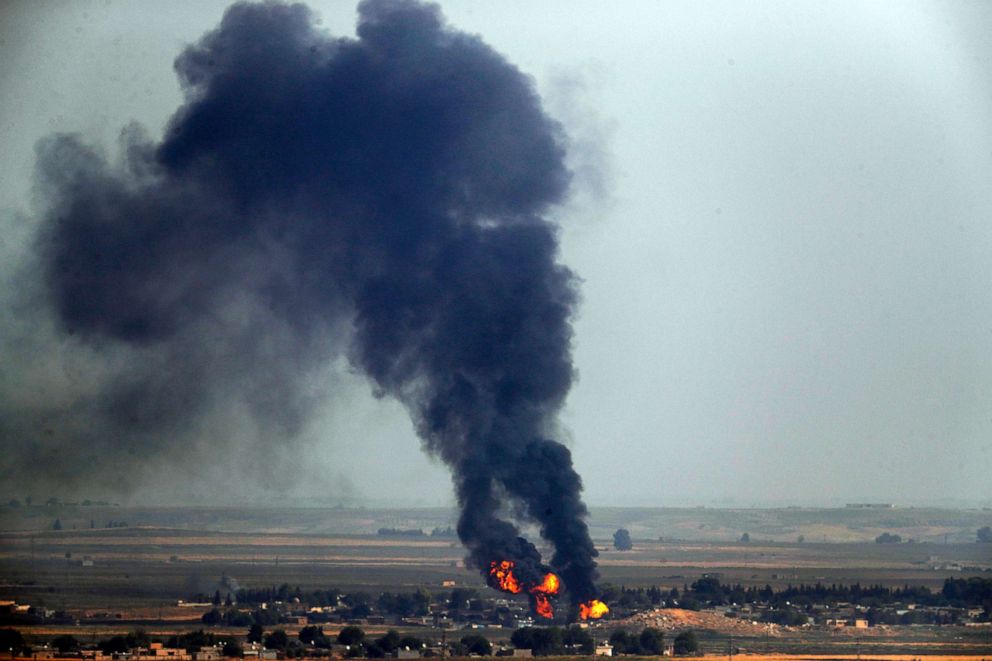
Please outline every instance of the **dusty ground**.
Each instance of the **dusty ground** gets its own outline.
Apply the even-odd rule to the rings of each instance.
[[[720,614],[679,609],[656,609],[639,613],[628,618],[611,622],[611,627],[639,630],[645,627],[652,627],[664,631],[675,631],[704,629],[726,634],[757,636],[769,635],[778,636],[784,628],[775,624],[754,622],[735,618],[730,618]]]

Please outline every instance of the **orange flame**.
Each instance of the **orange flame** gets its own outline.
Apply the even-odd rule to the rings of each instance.
[[[540,616],[549,619],[553,619],[554,615],[553,609],[548,598],[545,594],[538,592],[534,592],[535,602],[535,609]]]
[[[537,615],[551,620],[554,616],[554,612],[549,596],[557,595],[560,589],[560,579],[556,574],[548,572],[541,583],[526,588],[528,593],[533,594]],[[491,562],[490,574],[495,580],[500,590],[515,594],[524,592],[524,587],[514,574],[515,562],[507,560]]]
[[[598,600],[594,599],[585,603],[579,604],[579,616],[581,620],[594,619],[598,619],[610,611],[606,604]]]
[[[501,561],[492,561],[490,574],[495,578],[500,588],[505,591],[516,594],[522,592],[522,587],[512,571],[516,563],[506,560]]]
[[[560,586],[560,580],[556,574],[550,572],[546,574],[542,583],[530,589],[530,592],[535,593],[544,593],[554,595],[558,593]]]
[[[531,587],[528,591],[534,595],[536,612],[542,617],[553,620],[554,612],[549,599],[547,595],[556,595],[560,588],[560,580],[556,574],[550,572],[546,574],[542,583]]]

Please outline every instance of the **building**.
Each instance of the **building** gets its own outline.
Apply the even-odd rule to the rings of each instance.
[[[597,644],[595,648],[595,656],[613,656],[613,647],[608,643],[604,643],[600,644]]]
[[[207,646],[205,647],[201,647],[198,651],[193,654],[194,661],[215,661],[224,658],[222,647],[218,646]]]

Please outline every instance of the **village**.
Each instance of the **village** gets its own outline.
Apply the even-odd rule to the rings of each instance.
[[[3,646],[15,656],[43,659],[68,656],[90,659],[168,659],[200,661],[226,657],[261,659],[341,657],[396,658],[475,655],[520,656],[558,654],[614,656],[633,654],[676,655],[698,652],[700,636],[715,635],[739,639],[787,639],[808,634],[880,637],[919,627],[942,627],[992,633],[992,578],[947,579],[940,593],[918,588],[807,585],[775,590],[723,585],[717,577],[705,576],[683,589],[604,587],[604,595],[612,611],[602,622],[568,624],[562,614],[554,622],[535,617],[526,600],[491,596],[487,590],[444,584],[434,593],[422,588],[411,593],[303,591],[285,584],[268,588],[246,589],[176,600],[166,621],[151,614],[86,610],[67,612],[10,601],[0,602],[0,626],[5,627]],[[55,627],[67,631],[106,627],[131,631],[83,644],[84,637],[68,633],[52,636],[34,634]],[[148,634],[167,623],[184,625],[184,631],[166,636]]]

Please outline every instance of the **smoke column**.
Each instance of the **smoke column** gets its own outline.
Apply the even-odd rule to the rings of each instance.
[[[478,38],[449,29],[435,6],[402,0],[362,2],[356,39],[329,37],[303,5],[234,4],[219,27],[180,55],[175,64],[186,98],[157,143],[132,126],[124,132],[121,163],[112,163],[74,136],[54,136],[39,146],[37,187],[47,206],[36,241],[43,284],[61,331],[108,360],[112,378],[70,407],[40,416],[69,432],[65,444],[105,455],[136,447],[146,455],[178,453],[169,443],[211,412],[237,401],[259,423],[292,437],[316,405],[308,395],[307,378],[340,351],[369,378],[378,395],[395,397],[406,406],[427,449],[451,467],[461,512],[457,528],[472,563],[485,573],[493,559],[515,559],[523,576],[540,572],[540,555],[505,516],[536,523],[554,551],[549,564],[560,574],[573,604],[595,597],[595,551],[586,528],[580,481],[566,447],[553,440],[555,419],[573,380],[570,321],[576,302],[576,278],[557,261],[557,228],[542,215],[566,196],[568,181],[559,126],[544,114],[531,81]],[[29,439],[20,462],[43,460],[43,442],[34,440],[36,420],[0,422],[0,433]]]

